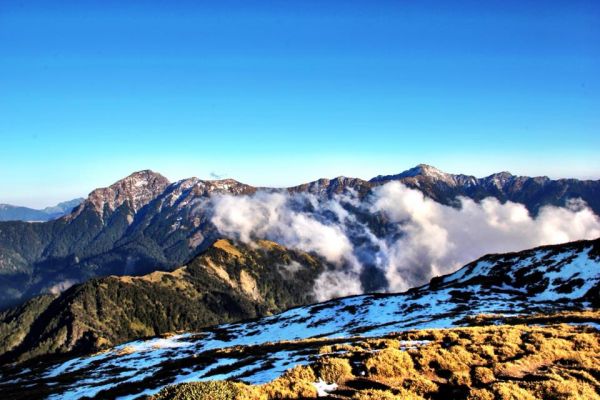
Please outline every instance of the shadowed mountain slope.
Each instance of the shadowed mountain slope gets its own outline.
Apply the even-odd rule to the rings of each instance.
[[[24,360],[39,356],[89,353],[140,337],[153,336],[166,332],[181,330],[195,330],[212,325],[268,315],[296,306],[315,302],[312,290],[313,282],[326,265],[319,259],[304,253],[286,249],[272,242],[261,241],[253,248],[221,239],[213,244],[209,249],[186,265],[169,272],[157,272],[137,277],[128,276],[93,279],[83,284],[74,286],[58,295],[47,295],[34,298],[22,306],[0,313],[0,362]]]

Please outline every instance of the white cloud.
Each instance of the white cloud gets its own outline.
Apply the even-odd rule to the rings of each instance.
[[[544,207],[534,219],[522,204],[508,202],[503,204],[491,197],[478,203],[466,198],[459,198],[461,207],[455,208],[443,205],[425,197],[420,191],[408,188],[397,182],[392,182],[375,189],[369,197],[361,202],[353,194],[336,197],[332,200],[320,200],[314,195],[260,192],[251,196],[218,195],[212,198],[212,222],[222,234],[250,243],[259,238],[269,239],[290,247],[319,254],[335,266],[335,270],[327,271],[317,280],[314,289],[319,300],[362,292],[360,274],[367,265],[380,270],[385,276],[390,291],[401,291],[427,282],[432,276],[451,272],[463,265],[488,253],[515,251],[541,245],[558,243],[581,239],[592,239],[600,236],[600,220],[582,201],[572,201],[565,207]],[[387,224],[375,233],[369,227],[367,220],[380,216]],[[357,208],[359,212],[350,212],[349,204]]]
[[[541,245],[561,243],[581,239],[593,239],[600,236],[600,219],[580,202],[570,202],[565,208],[543,207],[536,218],[531,217],[524,205],[510,202],[502,204],[495,198],[486,198],[479,204],[470,199],[460,198],[460,209],[446,206],[427,198],[420,192],[408,188],[394,181],[374,190],[371,207],[371,212],[382,212],[398,225],[404,235],[399,239],[390,243],[388,251],[389,260],[385,266],[386,275],[391,291],[405,290],[424,281],[434,275],[448,273],[469,262],[486,254],[521,250]]]
[[[312,203],[315,199],[309,196],[305,197],[299,195],[294,198],[282,193],[272,193],[260,192],[252,196],[237,196],[223,195],[213,197],[214,205],[214,214],[212,221],[222,234],[247,242],[263,238],[275,241],[290,247],[316,252],[332,263],[338,263],[348,254],[352,254],[353,246],[340,225],[328,224],[316,219],[314,214],[294,208],[307,204],[318,207],[327,207],[316,203]]]
[[[322,275],[315,291],[318,300],[325,300],[333,297],[361,293],[361,288],[358,276],[361,266],[354,256],[353,245],[346,233],[342,223],[332,223],[319,218],[319,213],[330,211],[338,218],[346,218],[348,214],[337,201],[319,203],[313,195],[296,195],[292,196],[282,193],[272,193],[260,192],[251,196],[218,195],[213,197],[213,215],[212,222],[222,234],[251,244],[255,239],[268,239],[290,247],[309,252],[315,252],[339,267],[338,271]]]
[[[72,286],[78,283],[79,282],[74,280],[68,279],[65,280],[60,282],[59,282],[48,288],[48,292],[55,295],[60,293],[68,289]]]

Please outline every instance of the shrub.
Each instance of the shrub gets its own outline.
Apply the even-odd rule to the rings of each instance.
[[[593,387],[586,383],[576,380],[566,380],[556,375],[554,379],[538,383],[535,389],[537,397],[550,400],[568,400],[591,399],[598,399],[599,397]]]
[[[413,360],[407,352],[392,348],[387,348],[378,352],[366,360],[365,366],[371,375],[386,378],[392,378],[401,381],[408,377],[414,376],[415,373]]]
[[[301,366],[297,366],[285,372],[282,376],[267,384],[261,386],[261,392],[265,394],[268,399],[285,399],[308,398],[317,398],[317,391],[313,384],[316,380],[314,372],[311,367]]]
[[[476,367],[474,370],[474,377],[476,381],[476,383],[482,385],[486,385],[494,381],[495,377],[493,372],[490,368],[482,367]]]
[[[471,390],[467,398],[467,400],[494,400],[494,394],[489,391],[485,389],[471,389]]]
[[[536,400],[536,398],[530,393],[516,384],[511,382],[501,383],[497,383],[493,385],[493,389],[497,400]]]
[[[329,383],[334,382],[339,383],[345,380],[347,377],[352,376],[352,369],[347,359],[326,357],[322,359],[316,364],[315,369],[316,375],[324,381]]]
[[[226,381],[208,381],[206,382],[195,382],[169,386],[161,390],[152,400],[238,400],[244,397],[251,389],[242,384]]]
[[[412,399],[409,397],[403,397],[395,395],[389,391],[377,390],[367,390],[355,394],[352,399],[361,400],[393,400]]]

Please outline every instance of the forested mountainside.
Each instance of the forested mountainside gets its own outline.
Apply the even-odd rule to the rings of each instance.
[[[251,247],[221,239],[187,264],[170,272],[157,272],[135,277],[129,276],[96,278],[72,287],[57,295],[43,295],[32,299],[23,305],[0,313],[0,363],[28,360],[35,357],[85,354],[101,350],[128,340],[182,330],[196,330],[213,325],[269,315],[300,305],[309,304],[316,301],[312,290],[315,279],[328,266],[323,260],[301,252],[287,249],[273,242],[261,241]]]

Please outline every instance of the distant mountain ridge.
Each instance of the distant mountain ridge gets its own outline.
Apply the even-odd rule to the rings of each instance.
[[[59,218],[72,212],[74,208],[78,207],[85,199],[81,198],[68,201],[62,202],[54,206],[45,207],[44,209],[36,209],[25,207],[6,204],[0,204],[0,221],[18,221],[39,222],[43,222]]]
[[[494,197],[502,202],[509,201],[523,204],[534,214],[538,212],[541,207],[547,205],[564,206],[569,199],[582,198],[596,214],[600,216],[600,180],[557,179],[553,180],[545,176],[537,177],[517,176],[505,171],[482,178],[460,174],[448,174],[426,164],[422,164],[396,175],[378,176],[368,181],[375,184],[381,184],[392,181],[400,181],[408,187],[420,190],[429,197],[444,204],[454,204],[457,196],[464,196],[477,201],[487,197]]]
[[[332,196],[343,192],[349,188],[364,196],[373,188],[393,181],[397,181],[412,189],[419,190],[426,196],[440,203],[447,205],[457,205],[457,197],[462,196],[478,201],[488,197],[493,197],[502,202],[510,201],[523,204],[535,215],[544,205],[565,206],[568,200],[580,198],[585,201],[596,214],[600,216],[600,180],[557,179],[553,180],[547,177],[537,177],[517,176],[505,171],[481,178],[469,175],[447,173],[427,164],[420,164],[415,167],[395,175],[379,175],[367,181],[359,178],[338,177],[331,179],[322,179],[286,189],[292,192],[306,192],[318,195]]]
[[[600,215],[600,181],[558,180],[554,181],[547,178],[516,177],[505,172],[484,178],[447,174],[429,166],[420,165],[398,175],[376,177],[369,181],[353,178],[322,179],[302,185],[281,189],[253,187],[231,179],[216,180],[186,179],[171,184],[164,176],[149,170],[136,172],[108,187],[94,190],[73,212],[61,218],[40,224],[31,224],[18,221],[0,222],[0,308],[18,304],[38,294],[61,289],[97,276],[146,274],[158,270],[168,270],[186,263],[222,236],[211,221],[211,211],[205,207],[209,196],[224,194],[237,196],[254,194],[258,191],[313,194],[319,199],[331,199],[337,194],[353,192],[363,200],[373,189],[389,181],[396,180],[443,204],[456,205],[456,196],[464,196],[478,200],[489,197],[520,202],[533,212],[548,204],[563,206],[570,198],[581,198]],[[365,276],[366,285],[379,281],[373,276]],[[377,290],[375,285],[368,290]]]
[[[478,200],[488,197],[494,197],[501,201],[511,201],[524,204],[531,211],[535,213],[544,205],[564,206],[569,199],[582,198],[596,214],[600,215],[600,180],[558,179],[554,180],[546,176],[531,177],[527,176],[517,176],[505,171],[480,178],[471,175],[446,173],[428,164],[420,164],[398,174],[390,175],[379,175],[369,180],[342,176],[330,179],[324,178],[284,189],[250,186],[232,179],[214,180],[202,180],[194,177],[172,183],[164,176],[150,170],[144,170],[136,172],[108,187],[94,190],[86,199],[81,198],[68,201],[40,210],[23,207],[0,204],[0,221],[13,220],[36,221],[45,221],[69,214],[77,207],[76,215],[84,206],[92,204],[97,211],[104,211],[105,205],[111,213],[127,200],[131,204],[134,212],[169,189],[175,194],[180,194],[197,186],[192,192],[199,196],[201,191],[206,196],[214,191],[227,192],[233,194],[249,194],[259,190],[275,191],[304,192],[331,197],[350,188],[364,195],[372,188],[391,181],[399,181],[407,186],[421,191],[427,196],[443,204],[453,205],[457,196],[462,196]],[[22,210],[32,214],[23,214],[20,218],[16,210]],[[15,216],[7,219],[12,209]],[[41,219],[33,219],[37,215]]]

